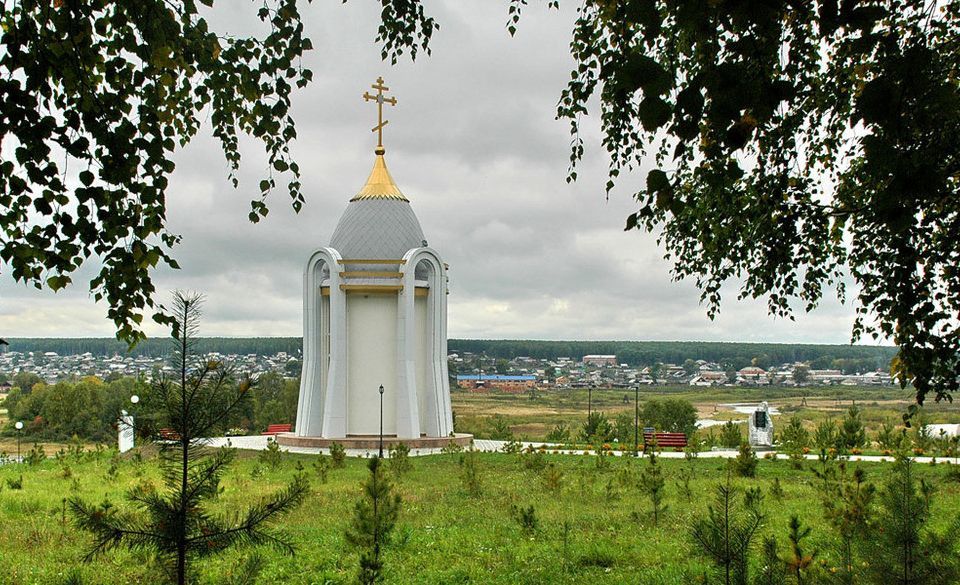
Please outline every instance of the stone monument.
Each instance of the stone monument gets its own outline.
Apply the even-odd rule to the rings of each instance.
[[[118,423],[118,451],[122,454],[134,448],[134,418],[126,410],[122,410]]]
[[[749,422],[749,443],[753,447],[769,448],[773,446],[773,440],[774,436],[772,420],[770,415],[768,402],[763,401],[757,408],[750,417]]]

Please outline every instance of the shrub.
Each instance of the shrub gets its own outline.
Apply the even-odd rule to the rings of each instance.
[[[735,448],[739,446],[743,440],[741,435],[740,426],[732,421],[728,421],[723,425],[721,427],[719,441],[721,446],[729,448]]]
[[[37,444],[35,443],[23,458],[23,462],[32,467],[43,463],[46,459],[46,455],[42,444]]]
[[[760,570],[755,581],[756,585],[784,585],[786,582],[786,568],[785,564],[779,555],[777,539],[771,536],[764,539],[763,552],[763,557]]]
[[[690,503],[692,499],[693,492],[690,483],[693,478],[693,472],[690,468],[684,467],[678,472],[678,481],[675,483],[680,494],[683,495],[687,502]]]
[[[441,454],[455,454],[463,452],[463,447],[459,444],[453,441],[451,441],[441,449]]]
[[[785,495],[782,485],[779,479],[775,477],[770,489],[770,494],[775,500],[779,502],[784,499]]]
[[[884,421],[878,430],[876,438],[878,445],[882,451],[889,452],[896,451],[900,449],[905,439],[905,429],[899,428],[895,423],[888,421]]]
[[[543,470],[541,475],[544,487],[544,489],[555,496],[559,496],[562,490],[563,478],[563,473],[561,468],[554,463],[549,463]]]
[[[804,550],[803,540],[808,537],[811,531],[810,527],[803,527],[797,515],[792,515],[789,522],[789,533],[788,537],[790,544],[790,553],[786,560],[788,572],[791,573],[798,585],[803,585],[805,574],[811,569],[814,560],[817,554],[816,550],[809,552]]]
[[[258,463],[274,470],[278,469],[282,462],[282,452],[279,445],[272,437],[267,443],[267,447],[258,453]]]
[[[494,440],[502,440],[507,441],[513,439],[513,433],[506,418],[498,414],[490,418],[490,438]]]
[[[592,444],[601,444],[610,441],[614,436],[614,430],[603,412],[595,411],[589,414],[580,432],[580,441]]]
[[[334,468],[344,468],[346,457],[346,451],[344,446],[338,442],[334,442],[329,446],[330,454]]]
[[[9,489],[14,490],[23,490],[23,476],[22,474],[17,478],[7,478],[6,483]]]
[[[635,434],[634,416],[630,413],[622,412],[616,416],[614,423],[614,436],[616,441],[621,445],[629,445],[633,442]]]
[[[544,454],[538,451],[530,450],[520,455],[520,460],[524,469],[537,472],[543,470],[546,466],[546,460]]]
[[[459,461],[461,469],[461,477],[462,483],[469,496],[477,498],[482,495],[482,482],[481,473],[478,460],[477,451],[472,448],[463,452],[460,457]]]
[[[804,448],[809,446],[810,439],[809,432],[804,428],[802,420],[798,416],[794,415],[784,427],[780,435],[780,444],[783,449],[792,456],[801,453]]]
[[[523,450],[522,444],[519,440],[512,439],[506,442],[505,442],[501,449],[504,453],[509,454],[518,454]]]
[[[734,471],[738,476],[746,478],[752,478],[756,476],[756,472],[758,461],[756,455],[751,448],[746,442],[741,442],[738,455],[732,461],[732,466]]]
[[[546,436],[545,440],[548,442],[566,444],[571,441],[571,432],[569,427],[565,423],[561,422],[554,426],[554,427]]]
[[[856,581],[857,572],[854,566],[854,543],[860,539],[869,537],[869,525],[875,488],[865,481],[866,475],[862,468],[856,468],[852,474],[847,473],[847,463],[842,461],[834,465],[824,465],[821,471],[814,469],[814,473],[821,481],[819,491],[824,515],[838,536],[838,551],[841,562],[838,575],[843,583],[852,583]]]
[[[539,528],[539,521],[534,507],[532,504],[526,507],[514,505],[510,506],[510,515],[518,524],[525,535],[532,536],[536,534]]]
[[[412,469],[412,464],[409,457],[410,449],[406,444],[401,442],[394,445],[389,449],[389,463],[391,470],[398,478]]]
[[[327,483],[328,479],[329,470],[331,467],[331,458],[321,453],[317,457],[313,464],[314,469],[321,483],[323,484]]]

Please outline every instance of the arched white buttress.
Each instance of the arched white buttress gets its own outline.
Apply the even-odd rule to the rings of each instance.
[[[318,436],[336,438],[345,437],[347,415],[346,386],[347,367],[346,342],[347,337],[345,296],[340,287],[340,255],[334,248],[319,248],[312,253],[305,267],[303,297],[304,301],[303,362],[295,433],[299,436]],[[325,275],[328,279],[329,301],[324,303],[321,289]]]

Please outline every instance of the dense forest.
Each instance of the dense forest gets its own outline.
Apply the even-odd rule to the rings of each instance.
[[[8,351],[29,352],[55,352],[60,355],[70,355],[88,353],[99,356],[125,355],[138,356],[161,357],[170,354],[171,342],[169,338],[150,338],[142,341],[129,351],[126,343],[113,338],[7,338],[9,345]],[[216,352],[228,355],[244,355],[248,354],[271,355],[281,352],[297,356],[301,351],[301,337],[265,337],[243,338],[206,337],[197,339],[196,351],[201,353]]]
[[[484,353],[487,357],[508,359],[519,356],[547,359],[567,357],[577,360],[588,354],[616,354],[622,363],[633,365],[650,365],[658,362],[680,364],[687,359],[712,361],[739,367],[753,363],[763,366],[797,361],[810,362],[815,366],[828,367],[837,360],[875,363],[874,368],[887,368],[897,349],[891,346],[830,345],[796,344],[657,341],[575,341],[450,339],[448,344],[450,353]],[[61,355],[80,354],[87,352],[97,355],[125,354],[129,351],[125,343],[109,338],[9,338],[9,351],[30,352],[55,352]],[[296,356],[301,352],[301,337],[228,338],[211,337],[198,339],[198,351],[243,355],[248,354],[271,355],[281,352]],[[132,355],[163,356],[170,352],[169,340],[161,338],[145,340],[128,352]]]

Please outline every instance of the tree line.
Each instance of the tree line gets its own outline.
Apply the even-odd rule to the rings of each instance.
[[[116,440],[116,426],[121,410],[128,410],[134,414],[140,427],[157,417],[151,409],[152,386],[144,381],[128,377],[105,381],[93,376],[75,380],[47,384],[34,374],[21,372],[11,379],[12,389],[0,404],[8,413],[8,420],[1,430],[8,435],[15,432],[13,426],[18,420],[24,423],[24,433],[36,439],[64,441],[76,437],[82,439],[108,443]],[[299,380],[285,379],[281,373],[268,372],[251,381],[250,387],[241,400],[223,420],[222,430],[236,433],[261,432],[270,424],[294,423],[299,389]],[[136,394],[141,400],[137,406],[130,405],[130,397]]]

